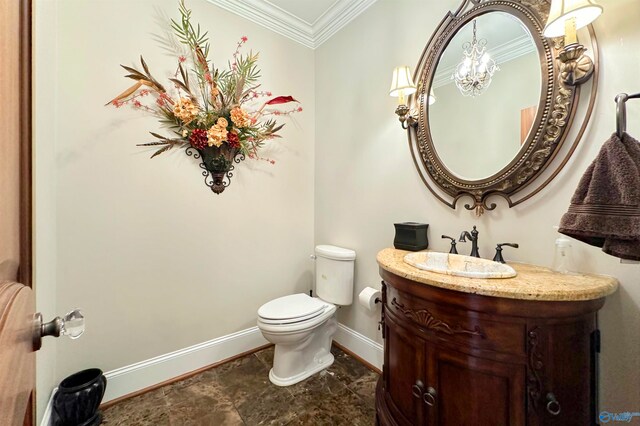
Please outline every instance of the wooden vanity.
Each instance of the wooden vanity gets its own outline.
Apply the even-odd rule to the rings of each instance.
[[[508,279],[480,279],[462,278],[419,270],[404,263],[402,258],[409,252],[385,248],[377,257],[383,282],[383,307],[384,367],[376,392],[377,423],[381,425],[497,426],[542,425],[593,425],[597,414],[597,360],[600,342],[596,316],[606,297],[617,289],[618,283],[615,278],[595,275],[564,275],[538,266],[510,263],[519,275]]]

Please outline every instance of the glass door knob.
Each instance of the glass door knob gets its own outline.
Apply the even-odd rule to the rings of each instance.
[[[65,335],[73,339],[77,339],[84,333],[85,329],[85,320],[83,315],[80,309],[74,309],[65,315],[62,320],[62,326],[60,334]]]
[[[40,313],[35,314],[34,322],[33,341],[33,347],[35,351],[40,350],[42,343],[42,337],[47,336],[51,336],[58,337],[62,335],[66,335],[72,339],[77,339],[85,332],[85,319],[80,309],[74,309],[68,313],[63,317],[57,317],[48,323],[43,323],[42,314]]]

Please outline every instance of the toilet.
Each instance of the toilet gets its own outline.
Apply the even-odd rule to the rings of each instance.
[[[266,303],[259,308],[257,324],[265,339],[275,345],[273,365],[269,373],[269,380],[277,386],[287,386],[295,384],[328,367],[333,363],[334,358],[330,350],[333,337],[337,329],[336,309],[338,305],[351,305],[353,300],[353,287],[355,251],[330,245],[319,245],[315,247],[316,260],[315,277],[317,297],[312,297],[304,293],[290,295],[278,298]]]

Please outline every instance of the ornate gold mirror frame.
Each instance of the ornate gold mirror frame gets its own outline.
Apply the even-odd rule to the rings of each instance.
[[[591,49],[595,66],[587,108],[580,127],[571,146],[564,152],[544,179],[538,179],[558,155],[576,118],[576,111],[579,103],[581,86],[567,86],[559,79],[559,66],[556,59],[563,46],[563,38],[549,39],[544,37],[542,33],[549,11],[550,5],[548,0],[464,0],[457,11],[447,14],[430,39],[422,55],[414,77],[417,81],[417,91],[408,101],[418,112],[409,130],[409,142],[414,162],[423,181],[434,196],[453,209],[460,198],[467,196],[473,198],[473,203],[465,204],[466,210],[475,210],[478,215],[496,208],[496,203],[487,204],[487,199],[495,194],[507,200],[509,207],[515,206],[530,198],[546,187],[565,165],[575,150],[585,130],[595,102],[599,72],[599,59],[597,41],[592,26],[588,26]],[[541,94],[535,120],[523,147],[513,160],[501,170],[488,178],[477,180],[464,180],[447,169],[436,152],[428,121],[428,97],[439,59],[451,40],[458,30],[478,16],[495,11],[505,12],[518,17],[529,30],[536,44],[541,64]],[[515,194],[534,183],[525,196],[516,199]],[[453,125],[457,117],[452,117]]]

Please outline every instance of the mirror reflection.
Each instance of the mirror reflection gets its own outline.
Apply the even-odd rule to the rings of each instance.
[[[534,39],[524,24],[516,17],[504,12],[495,11],[480,16],[467,23],[455,34],[439,59],[431,86],[428,113],[428,120],[435,151],[442,162],[457,177],[467,180],[479,180],[487,178],[500,171],[512,161],[523,146],[534,124],[540,99],[542,78],[540,60]]]

